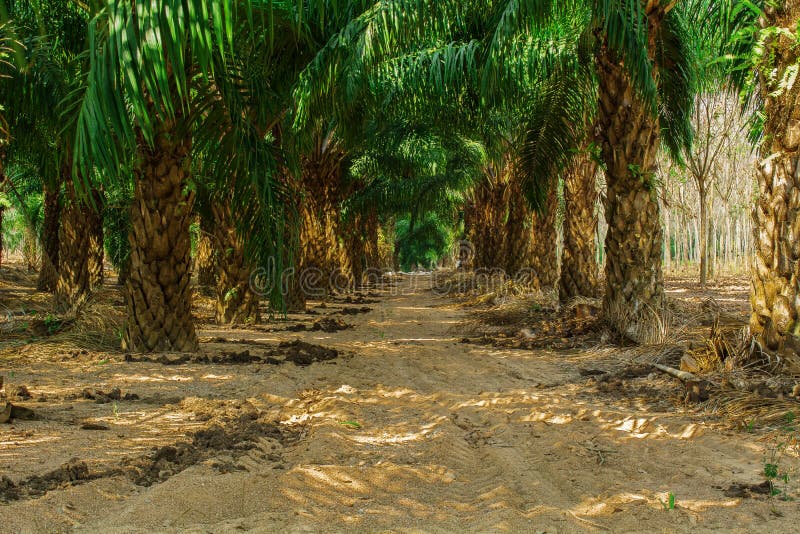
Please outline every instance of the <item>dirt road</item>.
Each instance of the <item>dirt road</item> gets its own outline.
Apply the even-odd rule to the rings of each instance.
[[[15,481],[51,470],[76,457],[95,471],[118,465],[125,456],[150,454],[153,447],[174,443],[203,423],[198,413],[233,400],[236,409],[255,409],[292,434],[291,439],[261,437],[246,451],[220,451],[147,487],[111,470],[94,480],[0,505],[0,531],[154,532],[317,531],[700,532],[792,532],[800,525],[798,504],[775,499],[728,496],[731,485],[763,482],[764,445],[756,435],[726,430],[675,405],[666,387],[603,393],[589,386],[580,369],[612,369],[624,363],[624,353],[613,349],[566,353],[498,349],[461,343],[457,326],[467,312],[428,290],[426,277],[406,277],[390,292],[382,292],[368,313],[339,316],[355,328],[336,332],[202,329],[203,351],[211,355],[246,345],[256,354],[262,346],[243,341],[270,343],[296,339],[340,350],[339,359],[303,365],[124,362],[118,354],[62,355],[55,349],[41,357],[36,349],[0,360],[0,373],[29,388],[34,398],[28,403],[43,419],[0,426],[0,472]],[[141,399],[104,404],[74,396],[85,388],[114,388],[136,393]],[[79,428],[88,420],[110,429],[94,431]],[[676,509],[664,510],[670,493],[674,495]],[[330,304],[320,314],[337,310]]]

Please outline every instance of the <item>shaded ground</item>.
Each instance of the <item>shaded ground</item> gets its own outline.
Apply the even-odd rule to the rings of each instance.
[[[25,384],[32,398],[13,402],[34,410],[40,419],[0,426],[0,475],[19,485],[69,464],[74,467],[42,495],[24,491],[20,499],[0,505],[1,531],[227,532],[232,531],[508,531],[581,532],[585,531],[778,532],[794,530],[800,519],[797,503],[767,497],[751,489],[762,483],[765,457],[772,443],[764,434],[730,430],[724,421],[683,405],[681,385],[640,366],[636,350],[602,346],[589,350],[522,350],[459,343],[467,310],[429,291],[427,276],[402,277],[395,288],[370,293],[369,311],[345,317],[353,327],[338,331],[286,331],[287,326],[313,323],[351,304],[330,302],[312,314],[292,316],[288,322],[232,331],[205,324],[201,328],[203,360],[179,362],[129,361],[119,352],[77,351],[67,343],[22,345],[0,351],[0,375],[5,375],[7,393]],[[339,356],[305,365],[274,365],[265,358],[281,359],[279,343],[297,341],[337,350]],[[83,394],[85,389],[107,393],[119,387],[121,399],[102,403]],[[219,356],[246,351],[259,360],[229,361]],[[799,460],[787,455],[780,464],[796,471]],[[677,508],[664,510],[672,492]],[[139,400],[121,400],[126,392],[138,395]],[[88,424],[108,430],[84,430]]]
[[[749,296],[750,285],[748,277],[734,277],[730,276],[720,277],[708,282],[704,289],[700,284],[695,276],[690,277],[682,276],[672,276],[667,278],[667,295],[672,298],[699,305],[704,301],[712,297],[718,303],[721,309],[729,313],[740,315],[745,321],[750,311]]]

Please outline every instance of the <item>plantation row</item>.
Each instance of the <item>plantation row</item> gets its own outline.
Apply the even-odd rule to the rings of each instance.
[[[2,0],[1,152],[2,202],[41,243],[39,289],[53,292],[57,311],[76,311],[102,282],[104,253],[118,270],[128,306],[122,345],[132,351],[195,351],[199,344],[190,312],[193,272],[201,284],[216,286],[217,322],[238,323],[257,320],[260,298],[279,311],[304,308],[306,293],[297,275],[265,296],[253,290],[253,272],[320,272],[315,285],[328,290],[333,271],[360,285],[368,267],[434,265],[459,238],[471,243],[459,266],[535,272],[539,286],[557,286],[560,300],[602,296],[603,316],[621,333],[635,340],[647,339],[665,305],[662,263],[687,259],[699,260],[704,282],[716,259],[744,258],[755,247],[751,329],[771,351],[784,348],[797,331],[800,213],[797,165],[800,123],[796,84],[798,7],[795,2],[738,2],[731,0],[486,0],[279,1],[257,0]],[[683,190],[686,179],[695,185],[691,207]],[[694,231],[688,233],[687,213],[698,209]],[[598,206],[602,206],[604,240],[598,239]],[[752,210],[755,228],[752,241],[747,217]]]

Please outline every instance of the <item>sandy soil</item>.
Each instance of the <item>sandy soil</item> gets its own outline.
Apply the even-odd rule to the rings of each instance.
[[[727,429],[723,422],[683,405],[675,382],[655,374],[627,381],[615,388],[600,388],[584,375],[590,370],[620,371],[630,363],[630,353],[622,349],[553,352],[503,349],[459,343],[459,325],[468,311],[426,289],[427,277],[404,277],[393,289],[381,291],[367,314],[335,315],[355,327],[334,333],[284,331],[285,326],[311,322],[342,307],[334,303],[274,328],[228,330],[202,325],[203,353],[208,356],[247,349],[253,355],[269,354],[275,343],[297,339],[338,350],[339,358],[304,366],[258,362],[233,364],[126,362],[120,353],[76,353],[59,346],[30,345],[0,354],[0,375],[6,376],[6,392],[24,384],[34,397],[20,405],[33,409],[42,419],[0,426],[0,472],[15,483],[50,472],[73,459],[86,462],[92,478],[0,505],[0,532],[149,532],[332,531],[462,532],[466,531],[589,532],[792,532],[800,522],[798,503],[762,496],[726,496],[731,485],[762,483],[765,443],[759,435]],[[151,458],[154,448],[192,440],[193,433],[218,423],[231,432],[246,420],[268,421],[275,429],[248,436],[247,447],[236,447],[237,438],[198,453],[187,465],[168,464],[149,485],[138,485],[124,468],[127,458]],[[100,404],[82,396],[85,388],[107,392],[116,387],[141,399]],[[676,509],[664,510],[669,492],[675,496]],[[109,430],[83,430],[85,423],[106,426]],[[796,471],[800,464],[795,457],[782,460]]]

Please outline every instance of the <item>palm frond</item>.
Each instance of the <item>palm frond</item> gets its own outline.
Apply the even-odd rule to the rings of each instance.
[[[655,60],[659,67],[658,83],[659,99],[659,116],[663,140],[672,157],[678,162],[682,162],[682,152],[691,148],[693,133],[691,119],[695,95],[697,91],[697,74],[699,67],[692,35],[689,30],[687,22],[682,9],[676,8],[668,12],[659,26],[656,38],[656,49]]]
[[[519,154],[519,163],[522,180],[522,189],[532,207],[538,210],[543,208],[549,190],[556,182],[560,174],[567,165],[587,134],[586,129],[587,117],[592,117],[594,101],[587,98],[596,93],[590,69],[576,65],[553,73],[548,81],[542,85],[530,107],[524,141]]]

